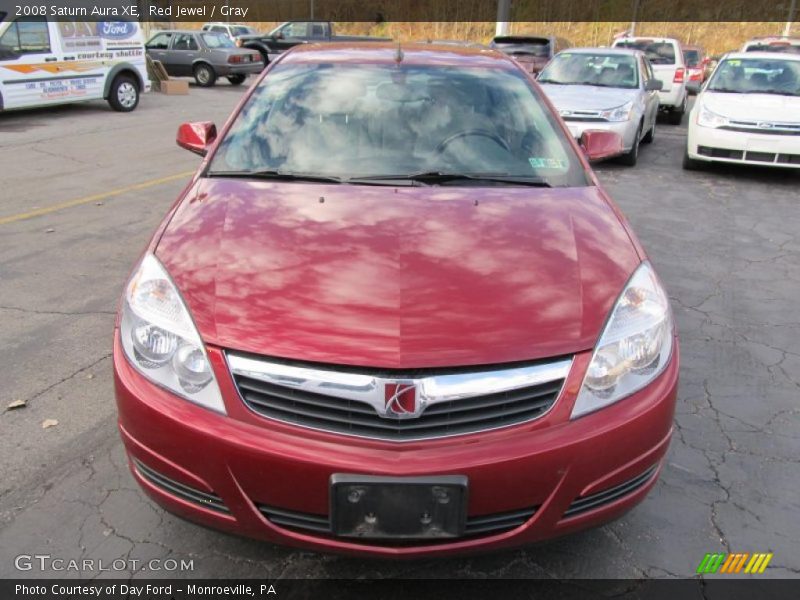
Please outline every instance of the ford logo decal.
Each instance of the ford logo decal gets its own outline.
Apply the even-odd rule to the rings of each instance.
[[[124,39],[132,36],[136,31],[137,26],[135,22],[123,21],[121,22],[98,22],[97,27],[98,33],[101,37],[109,39]]]

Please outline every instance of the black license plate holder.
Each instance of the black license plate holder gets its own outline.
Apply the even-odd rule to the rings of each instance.
[[[411,540],[441,539],[454,538],[463,535],[466,519],[468,480],[466,476],[460,475],[422,477],[389,477],[341,474],[333,474],[330,479],[331,528],[335,536],[366,539]]]

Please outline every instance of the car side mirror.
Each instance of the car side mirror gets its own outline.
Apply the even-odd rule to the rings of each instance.
[[[661,91],[663,88],[663,81],[656,79],[651,79],[645,82],[645,91]]]
[[[273,36],[274,39],[284,39],[284,35],[283,33],[279,31],[280,32],[275,33]]]
[[[579,144],[588,160],[591,161],[597,161],[621,154],[623,151],[623,145],[622,137],[618,134],[614,132],[601,130],[585,130],[581,136]]]
[[[217,135],[216,127],[214,123],[209,121],[202,122],[184,123],[180,125],[177,133],[176,140],[177,145],[192,152],[202,156],[206,155],[210,147],[216,139]]]

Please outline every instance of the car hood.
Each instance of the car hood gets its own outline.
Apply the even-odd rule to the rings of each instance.
[[[358,186],[213,179],[200,179],[178,208],[159,241],[156,252],[183,295],[205,342],[222,347],[289,359],[390,368],[407,368],[493,364],[565,355],[592,348],[613,303],[640,260],[626,229],[597,187],[549,189],[501,186],[491,188]]]
[[[604,110],[617,107],[635,99],[638,93],[638,89],[611,88],[586,85],[563,85],[542,83],[542,87],[550,100],[558,110]]]
[[[726,117],[734,119],[780,122],[800,122],[800,97],[768,94],[743,94],[706,91],[702,95],[702,103],[711,111]]]

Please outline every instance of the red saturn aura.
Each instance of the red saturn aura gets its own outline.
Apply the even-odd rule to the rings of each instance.
[[[588,130],[577,145],[530,75],[506,55],[488,49],[427,45],[300,45],[271,64],[218,133],[211,122],[184,124],[178,131],[178,144],[204,156],[201,166],[161,224],[125,287],[114,339],[114,369],[120,428],[135,479],[155,501],[182,517],[226,531],[307,549],[389,557],[448,555],[525,544],[601,524],[641,502],[658,477],[671,436],[678,375],[678,346],[667,294],[630,227],[599,184],[587,161],[618,153],[621,142],[615,133]]]

